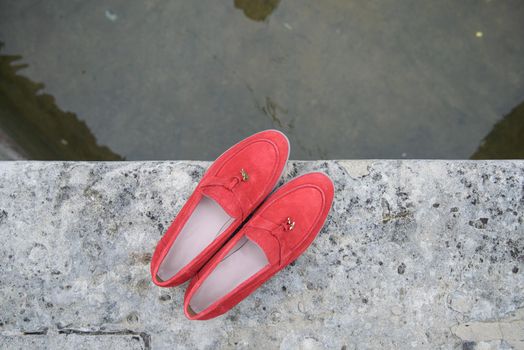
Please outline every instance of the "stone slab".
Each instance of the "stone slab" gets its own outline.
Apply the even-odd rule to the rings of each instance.
[[[210,321],[192,322],[185,319],[181,308],[185,286],[164,290],[153,285],[149,276],[149,263],[155,244],[198,182],[209,163],[189,161],[155,162],[0,162],[0,348],[27,347],[35,342],[53,347],[78,349],[79,339],[97,343],[93,347],[127,348],[178,349],[256,348],[305,349],[524,349],[524,161],[355,160],[332,161],[290,162],[285,171],[285,180],[309,171],[324,171],[334,179],[336,190],[335,201],[327,223],[314,243],[306,253],[226,315]]]

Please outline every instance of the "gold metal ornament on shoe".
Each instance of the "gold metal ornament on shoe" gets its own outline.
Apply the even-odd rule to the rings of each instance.
[[[242,180],[243,181],[245,182],[248,181],[249,177],[248,173],[242,168],[240,172],[241,172]]]
[[[295,225],[295,222],[289,217],[287,219],[287,224],[286,222],[289,232],[291,229],[292,231]]]

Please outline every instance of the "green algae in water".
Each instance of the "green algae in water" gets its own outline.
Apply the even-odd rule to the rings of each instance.
[[[524,159],[524,101],[516,107],[500,121],[495,125],[490,133],[486,137],[475,153],[471,157],[471,159]]]
[[[236,8],[243,10],[244,14],[249,18],[255,21],[264,21],[277,7],[280,1],[281,0],[234,0],[234,4]]]
[[[21,56],[0,55],[0,127],[23,151],[29,159],[46,160],[122,160],[121,156],[111,151],[108,147],[98,145],[95,137],[84,122],[79,120],[77,116],[73,113],[62,111],[56,104],[53,96],[41,92],[45,85],[36,83],[17,73],[28,65],[17,64]],[[0,42],[0,49],[4,46]]]

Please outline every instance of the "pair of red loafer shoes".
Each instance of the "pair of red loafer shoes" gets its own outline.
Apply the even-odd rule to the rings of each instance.
[[[245,298],[275,274],[297,258],[312,242],[324,224],[332,203],[334,190],[331,180],[322,173],[309,173],[296,178],[287,183],[270,195],[281,176],[289,155],[289,141],[285,135],[275,130],[267,130],[248,137],[227,150],[209,168],[196,188],[157,245],[151,263],[151,272],[154,283],[162,287],[172,287],[191,280],[184,297],[184,312],[190,320],[206,320],[225,313]],[[243,222],[242,228],[236,232]]]

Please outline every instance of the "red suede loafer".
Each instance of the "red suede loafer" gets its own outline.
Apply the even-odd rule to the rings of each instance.
[[[151,271],[153,282],[162,287],[170,287],[178,285],[190,279],[218,250],[253,210],[257,208],[273,189],[281,176],[289,154],[289,142],[286,136],[277,130],[267,130],[253,135],[236,144],[225,152],[210,166],[192,194],[157,245],[151,261]]]
[[[297,258],[312,242],[324,224],[333,201],[334,189],[332,181],[323,173],[310,173],[292,180],[280,188],[266,200],[243,227],[196,275],[191,281],[184,298],[184,310],[187,317],[193,320],[206,320],[225,313],[249,295],[267,280]]]

